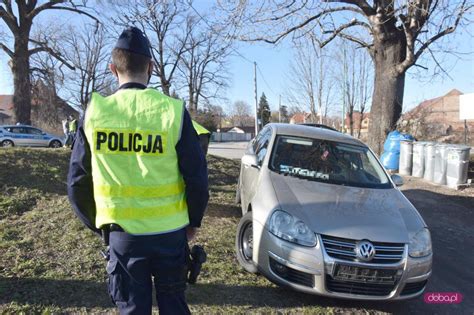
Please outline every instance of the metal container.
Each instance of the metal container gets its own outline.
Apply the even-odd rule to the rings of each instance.
[[[412,173],[413,159],[413,141],[409,140],[402,140],[400,144],[400,154],[399,169],[399,173],[402,175],[411,175]]]
[[[437,144],[435,147],[435,154],[434,171],[433,182],[437,184],[444,185],[446,185],[447,160],[448,145],[444,144]]]
[[[448,146],[447,161],[447,186],[453,188],[457,188],[459,185],[467,183],[468,166],[469,162],[470,151],[470,147],[462,145],[454,145],[449,147]]]
[[[414,142],[413,145],[413,153],[412,172],[412,176],[417,177],[423,177],[424,173],[424,158],[425,154],[424,147],[426,143],[424,142]]]
[[[424,157],[424,173],[423,178],[428,181],[433,181],[434,173],[435,151],[435,147],[436,143],[430,142],[425,144],[424,149],[425,156]]]

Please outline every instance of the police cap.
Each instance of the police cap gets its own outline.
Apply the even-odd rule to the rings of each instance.
[[[150,45],[148,40],[144,33],[139,29],[135,27],[130,27],[125,29],[119,37],[115,46],[115,48],[119,48],[138,54],[146,56],[152,58],[150,50]]]

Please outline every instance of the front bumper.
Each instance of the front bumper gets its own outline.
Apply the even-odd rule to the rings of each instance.
[[[262,226],[260,227],[261,235],[258,251],[258,267],[261,273],[273,282],[279,285],[290,287],[296,290],[308,293],[340,298],[362,300],[399,300],[413,298],[423,293],[427,279],[431,276],[432,255],[421,258],[409,258],[407,244],[401,261],[395,264],[378,264],[348,261],[331,257],[323,250],[321,238],[318,234],[318,244],[314,247],[306,247],[287,242],[276,237]],[[337,265],[351,266],[381,270],[380,272],[396,273],[396,279],[392,285],[380,285],[364,282],[340,281],[333,278]]]

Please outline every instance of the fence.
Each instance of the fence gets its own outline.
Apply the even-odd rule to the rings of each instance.
[[[249,141],[251,140],[253,135],[249,133],[239,133],[231,132],[221,133],[213,132],[211,136],[211,141],[216,142],[223,142],[244,141]]]

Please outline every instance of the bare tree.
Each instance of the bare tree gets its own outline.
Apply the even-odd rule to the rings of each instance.
[[[191,21],[193,20],[188,18],[189,14],[189,7],[184,0],[172,0],[168,1],[148,0],[139,0],[137,1],[127,2],[117,7],[118,15],[113,20],[118,26],[127,26],[134,25],[145,31],[151,42],[153,59],[155,63],[154,75],[158,76],[158,87],[160,87],[164,94],[170,95],[170,89],[174,80],[176,79],[176,74],[181,57],[186,50],[189,36],[192,29]]]
[[[189,16],[187,24],[190,28],[187,32],[187,42],[183,44],[185,48],[180,61],[178,67],[187,97],[185,98],[188,103],[188,108],[192,114],[197,112],[199,103],[201,98],[208,103],[212,100],[221,98],[221,94],[228,85],[228,81],[226,67],[226,59],[229,55],[231,44],[220,37],[219,33],[210,26],[202,23],[203,17],[198,18]]]
[[[23,123],[31,124],[31,92],[30,69],[30,57],[35,54],[41,52],[46,52],[53,56],[60,61],[64,61],[63,57],[49,46],[47,41],[39,41],[30,37],[34,19],[44,11],[56,10],[68,11],[88,16],[94,19],[96,18],[86,11],[86,1],[81,1],[51,0],[40,3],[36,0],[17,0],[15,8],[11,0],[0,0],[0,19],[7,27],[13,37],[13,48],[9,47],[8,43],[0,40],[0,49],[4,51],[11,59],[11,70],[13,74],[14,95],[13,99],[15,119]]]
[[[433,46],[440,43],[440,39],[470,22],[466,17],[474,6],[469,0],[419,0],[407,1],[381,0],[369,2],[362,0],[292,1],[294,0],[280,1],[267,0],[258,2],[235,1],[222,7],[230,15],[225,21],[231,21],[248,32],[240,38],[246,40],[263,41],[274,44],[291,34],[296,38],[308,33],[318,33],[320,47],[324,47],[337,37],[353,42],[367,50],[372,57],[375,69],[375,81],[372,99],[371,117],[378,122],[370,125],[369,144],[376,152],[380,153],[386,134],[394,129],[402,110],[405,75],[406,71],[415,64],[427,50],[434,57]]]
[[[253,118],[249,118],[251,113],[250,106],[247,102],[239,100],[233,103],[231,109],[231,115],[232,124],[236,126],[240,126],[242,127],[246,125],[248,125],[249,121]]]
[[[356,128],[358,138],[360,138],[360,132],[362,128],[362,123],[367,106],[370,99],[369,91],[373,84],[372,66],[370,62],[368,54],[350,43],[340,42],[338,46],[339,53],[336,58],[339,61],[334,74],[335,79],[338,83],[339,93],[342,97],[343,109],[344,111],[343,116],[347,118],[349,125],[349,133],[353,136]]]
[[[64,90],[66,98],[74,107],[79,108],[85,111],[89,102],[91,93],[95,91],[103,94],[107,94],[113,84],[114,79],[107,67],[110,56],[109,44],[103,27],[94,25],[85,25],[80,28],[76,27],[70,27],[64,39],[63,52],[64,57],[74,66],[75,70],[68,72]]]
[[[295,42],[295,57],[290,64],[289,77],[289,83],[288,98],[291,102],[299,105],[299,107],[308,108],[311,114],[311,122],[316,122],[323,123],[323,119],[327,114],[331,92],[332,85],[330,81],[329,68],[325,65],[330,59],[321,53],[319,46],[313,45],[311,40],[305,38]]]

